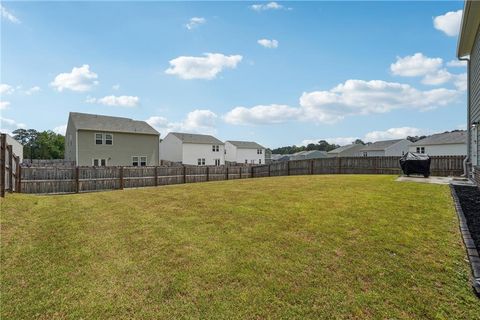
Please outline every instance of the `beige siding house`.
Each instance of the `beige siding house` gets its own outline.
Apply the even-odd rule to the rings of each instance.
[[[65,139],[65,160],[75,161],[78,166],[151,166],[158,165],[159,161],[159,142],[160,134],[153,128],[144,121],[139,121],[126,118],[70,112],[68,121]]]
[[[466,60],[468,64],[467,66],[468,72],[468,89],[467,124],[467,146],[466,173],[469,177],[476,176],[480,184],[480,29],[480,1],[466,1],[463,13],[457,55],[460,60]]]

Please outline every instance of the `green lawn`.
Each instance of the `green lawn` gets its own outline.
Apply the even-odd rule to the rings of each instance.
[[[366,319],[433,319],[480,319],[480,302],[471,291],[468,267],[448,186],[394,182],[395,176],[346,175],[326,176],[321,175],[254,179],[203,183],[120,191],[58,196],[8,195],[1,203],[1,319],[179,319],[183,318],[262,319]]]

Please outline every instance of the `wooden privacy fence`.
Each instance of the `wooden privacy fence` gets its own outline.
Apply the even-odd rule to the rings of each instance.
[[[6,191],[11,192],[20,192],[19,179],[18,180],[20,169],[20,158],[13,153],[12,145],[7,145],[6,134],[0,134],[0,197],[4,197]]]
[[[250,178],[293,175],[330,174],[402,174],[399,165],[399,157],[352,157],[350,158],[330,158],[277,162],[268,165],[248,166],[184,166],[168,167],[164,166],[148,167],[22,167],[21,170],[19,191],[26,193],[71,193],[165,185]],[[432,157],[431,168],[432,175],[441,176],[460,176],[463,172],[463,156],[448,156],[444,157]]]

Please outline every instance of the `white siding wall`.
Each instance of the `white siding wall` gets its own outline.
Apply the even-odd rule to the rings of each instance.
[[[12,145],[12,150],[14,154],[20,158],[20,161],[23,161],[23,145],[21,144],[16,140],[8,134],[6,136],[6,142],[8,145]]]
[[[199,144],[183,143],[183,158],[182,163],[192,165],[198,165],[198,158],[205,158],[205,165],[215,165],[215,159],[220,159],[220,164],[224,166],[225,162],[224,145],[219,145],[219,152],[212,152],[212,144]]]
[[[225,142],[225,148],[226,152],[225,156],[225,160],[231,162],[238,162],[237,159],[237,154],[236,152],[237,150],[236,146],[235,146],[229,142]]]
[[[469,85],[470,109],[469,111],[470,115],[470,122],[469,126],[471,127],[473,123],[480,122],[480,28],[477,32],[472,52],[470,57],[469,70],[469,76],[470,80]],[[470,130],[471,156],[471,161],[473,165],[480,165],[480,129],[478,127]]]
[[[408,140],[403,140],[385,149],[385,156],[401,156],[409,151],[409,146],[412,145],[412,142]]]
[[[182,156],[182,143],[180,139],[169,133],[162,141],[160,144],[160,159],[175,162],[182,162],[183,157]]]
[[[248,162],[248,164],[251,164],[253,160],[253,164],[265,164],[265,149],[262,149],[262,154],[257,154],[257,149],[243,149],[239,148],[237,149],[236,162],[239,163],[244,164],[246,159]]]
[[[446,144],[444,145],[412,145],[408,148],[410,152],[416,152],[417,147],[425,147],[425,154],[432,156],[437,156],[460,155],[467,155],[467,144]]]

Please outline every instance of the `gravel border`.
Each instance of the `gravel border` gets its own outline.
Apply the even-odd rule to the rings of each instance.
[[[461,206],[460,202],[453,185],[450,185],[451,193],[454,200],[456,210],[459,221],[459,225],[462,236],[467,252],[468,257],[472,271],[472,286],[476,294],[480,299],[480,256],[478,251],[474,243],[467,225],[467,222]]]

